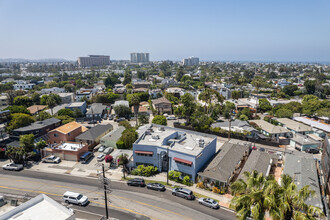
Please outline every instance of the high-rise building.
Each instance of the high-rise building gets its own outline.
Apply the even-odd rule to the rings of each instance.
[[[182,64],[185,66],[190,66],[199,65],[199,58],[195,57],[190,57],[182,60]]]
[[[98,66],[102,66],[109,65],[110,63],[110,56],[100,55],[89,55],[89,57],[78,57],[78,65],[81,67],[87,67]]]
[[[148,63],[149,61],[149,53],[133,53],[129,54],[131,55],[131,63]]]

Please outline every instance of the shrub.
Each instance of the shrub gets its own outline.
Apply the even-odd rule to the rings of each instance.
[[[196,185],[196,187],[203,189],[205,188],[205,186],[203,182],[201,181],[202,182],[198,182]]]
[[[180,177],[182,174],[181,172],[175,171],[174,172],[173,170],[169,172],[169,177],[170,179],[176,181],[174,182],[178,182]]]
[[[183,184],[188,185],[188,186],[192,185],[192,183],[189,176],[185,176],[183,179]]]
[[[215,186],[212,188],[212,192],[215,193],[220,194],[221,192],[221,190],[217,187]]]
[[[148,166],[140,165],[130,173],[133,175],[145,176],[147,177],[152,176],[158,173],[158,168],[153,166]]]
[[[120,149],[124,149],[125,147],[124,142],[122,140],[118,140],[116,143],[117,148]]]

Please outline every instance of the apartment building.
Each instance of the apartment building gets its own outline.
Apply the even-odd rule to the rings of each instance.
[[[109,65],[110,63],[110,56],[102,55],[90,55],[87,57],[78,57],[78,65],[81,67],[87,67],[98,66],[102,66]]]

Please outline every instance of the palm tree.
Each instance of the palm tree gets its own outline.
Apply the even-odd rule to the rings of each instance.
[[[205,107],[205,111],[208,115],[209,111],[208,105],[209,107],[210,105],[212,100],[215,99],[219,102],[222,103],[224,99],[223,96],[220,95],[219,92],[213,89],[206,88],[199,96],[200,97],[198,98],[206,103]]]
[[[281,185],[279,185],[272,175],[271,177],[265,178],[262,173],[258,173],[256,170],[250,173],[246,172],[244,174],[245,180],[240,179],[233,183],[230,187],[232,194],[234,197],[231,202],[230,206],[237,212],[237,217],[240,219],[245,219],[248,217],[252,217],[255,219],[264,219],[265,214],[267,211],[273,220],[287,219],[316,219],[312,216],[322,216],[323,214],[320,208],[305,204],[305,200],[309,197],[312,196],[315,192],[311,190],[306,186],[298,190],[291,177],[287,175],[282,175]]]
[[[123,177],[125,180],[125,173],[127,169],[127,167],[126,167],[129,162],[128,157],[128,155],[126,154],[122,154],[119,156],[119,160],[118,165],[122,165],[123,167]]]
[[[323,212],[320,208],[310,205],[306,204],[305,201],[310,197],[315,195],[315,191],[309,189],[308,185],[303,187],[299,190],[293,180],[289,175],[283,174],[281,181],[281,189],[280,191],[281,195],[280,199],[277,204],[281,212],[281,219],[315,219],[314,216],[323,216]]]
[[[131,99],[131,104],[134,108],[134,112],[136,120],[136,126],[138,126],[138,117],[137,117],[139,109],[140,103],[140,97],[136,94],[132,94]]]
[[[48,96],[46,100],[46,104],[51,110],[52,116],[53,114],[53,109],[56,105],[57,104],[55,99],[51,96]]]

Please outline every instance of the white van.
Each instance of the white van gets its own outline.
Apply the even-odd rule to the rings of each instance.
[[[73,204],[80,205],[78,206],[83,206],[87,204],[88,202],[88,197],[82,195],[82,194],[68,191],[64,193],[63,198],[64,202],[68,204],[72,203]]]

